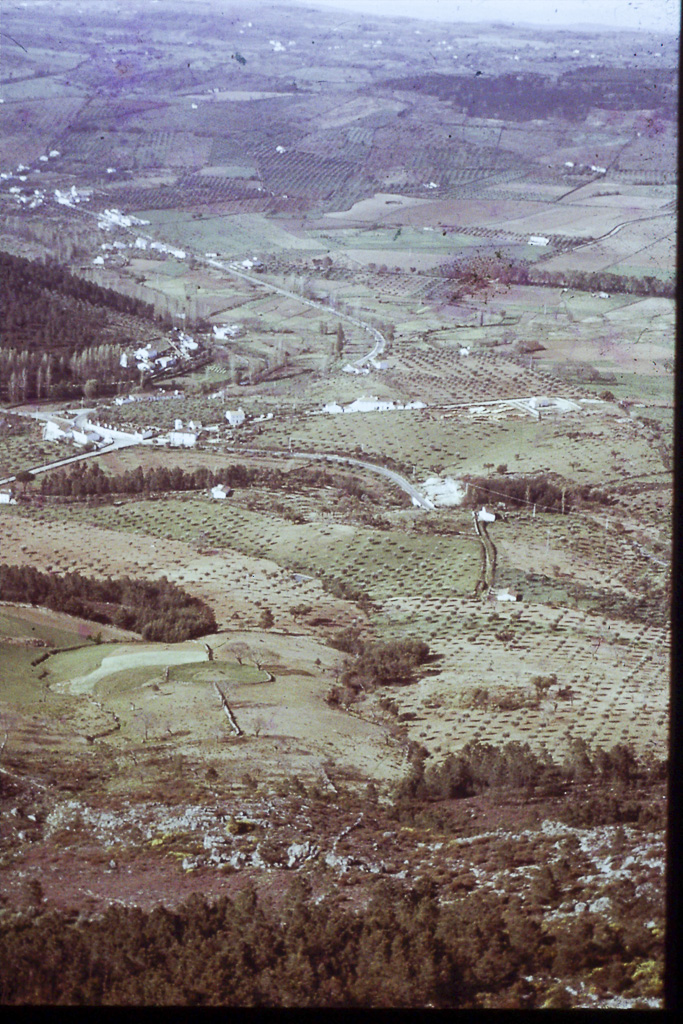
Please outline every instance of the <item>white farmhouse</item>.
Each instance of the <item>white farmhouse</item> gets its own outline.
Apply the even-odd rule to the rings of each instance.
[[[228,495],[225,487],[223,484],[219,484],[211,488],[211,494],[214,499],[222,500],[228,497]]]
[[[477,518],[479,522],[495,522],[496,518],[495,514],[487,511],[485,506],[482,506],[482,508],[477,514]]]
[[[162,370],[174,365],[177,361],[176,356],[161,356],[154,360],[155,364]]]
[[[186,431],[170,431],[167,436],[169,445],[176,447],[194,447],[197,440],[197,434]]]
[[[5,504],[17,504],[16,499],[14,498],[11,490],[6,491],[0,491],[0,505]]]
[[[367,398],[363,397],[356,400],[343,408],[346,413],[384,411],[394,410],[395,406],[393,401],[380,400],[375,395]]]
[[[226,410],[225,415],[226,420],[231,427],[236,427],[242,425],[245,420],[245,414],[243,409],[240,406],[236,411],[230,410]]]
[[[71,424],[64,420],[59,421],[52,419],[48,419],[45,423],[43,430],[43,435],[42,439],[45,441],[61,440],[72,439],[72,435]]]
[[[152,369],[152,361],[156,358],[158,354],[157,350],[150,344],[147,345],[139,349],[134,352],[134,357],[139,366],[148,369]]]
[[[539,236],[533,235],[529,237],[528,242],[529,245],[545,247],[549,244],[549,238],[544,236]]]

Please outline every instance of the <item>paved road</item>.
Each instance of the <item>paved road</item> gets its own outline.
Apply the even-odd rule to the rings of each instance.
[[[336,310],[332,307],[279,287],[266,280],[251,275],[235,268],[219,260],[195,255],[196,261],[208,265],[253,284],[313,308],[327,315],[332,315],[360,327],[372,335],[375,340],[375,344],[370,352],[354,361],[353,365],[360,366],[376,357],[384,351],[386,340],[380,331],[363,321],[346,313]]]
[[[29,470],[33,475],[37,475],[59,467],[89,458],[105,454],[126,447],[145,442],[131,441],[118,441],[104,447],[87,452],[82,453],[49,463],[38,467],[34,467]],[[12,475],[0,480],[0,485],[8,484],[16,480],[16,476]]]
[[[239,449],[243,452],[259,456],[266,457],[273,455],[281,455],[291,458],[303,458],[322,461],[330,461],[355,466],[385,477],[409,495],[416,505],[427,510],[433,510],[437,507],[428,499],[404,477],[394,471],[375,464],[350,457],[326,453],[317,453],[285,450],[263,449]]]

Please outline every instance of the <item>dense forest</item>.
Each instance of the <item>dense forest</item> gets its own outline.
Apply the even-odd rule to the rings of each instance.
[[[205,602],[192,596],[163,577],[156,582],[128,578],[95,580],[74,572],[59,576],[53,573],[42,573],[30,566],[11,566],[0,563],[0,597],[5,601],[31,603],[103,623],[109,623],[141,634],[144,639],[152,641],[179,642],[215,631],[217,627],[213,612]]]
[[[556,117],[576,121],[584,120],[592,108],[615,110],[655,110],[658,116],[675,119],[677,106],[677,73],[675,69],[617,68],[595,66],[565,73],[555,80],[539,73],[510,73],[501,75],[425,74],[389,80],[382,85],[387,88],[428,94],[453,104],[469,117],[523,121]]]
[[[2,322],[0,326],[0,395],[11,403],[37,398],[69,398],[89,380],[106,383],[135,380],[139,376],[136,367],[120,368],[121,345],[134,343],[132,338],[121,332],[114,322],[116,315],[124,314],[151,321],[154,315],[153,306],[75,276],[54,261],[39,262],[0,252],[0,299],[2,306]]]
[[[661,954],[662,941],[636,919],[624,915],[609,929],[597,914],[587,914],[550,929],[542,928],[543,906],[553,899],[553,883],[543,875],[530,908],[517,897],[479,890],[440,905],[427,879],[408,889],[384,879],[377,881],[372,899],[361,915],[333,898],[315,904],[303,879],[293,885],[284,907],[273,908],[248,888],[233,900],[223,897],[212,903],[197,895],[173,911],[159,905],[152,912],[112,905],[101,918],[81,921],[75,913],[49,912],[0,925],[0,998],[5,1005],[28,1003],[78,1004],[369,1007],[475,1007],[494,996],[498,1007],[536,1008],[544,1005],[531,980],[539,972],[565,978],[591,969],[635,995],[650,993],[640,965]]]

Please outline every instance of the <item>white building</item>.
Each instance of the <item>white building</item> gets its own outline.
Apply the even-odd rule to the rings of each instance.
[[[169,445],[177,447],[194,447],[197,440],[197,434],[186,431],[170,431],[167,436]]]
[[[374,396],[369,397],[364,397],[357,399],[345,407],[344,411],[348,413],[357,412],[363,412],[386,411],[394,410],[396,407],[393,401],[381,400]]]
[[[243,409],[240,406],[236,411],[230,410],[226,410],[225,414],[225,418],[230,426],[233,427],[239,426],[243,424],[245,420],[245,414]]]
[[[46,421],[43,430],[43,441],[47,441],[71,439],[73,435],[70,424],[66,421],[58,421],[50,419]]]
[[[491,513],[486,510],[485,506],[482,506],[482,510],[477,513],[477,518],[479,522],[495,522],[496,518],[495,514]]]
[[[163,370],[170,366],[173,366],[177,361],[176,356],[161,356],[154,360],[155,365],[159,367]]]
[[[214,499],[222,500],[228,497],[228,495],[224,485],[220,484],[216,486],[211,488],[211,494]]]
[[[157,350],[149,344],[135,351],[134,356],[139,368],[149,370],[153,369],[153,361],[157,356]]]
[[[72,436],[75,443],[81,446],[98,443],[103,439],[99,433],[92,430],[81,430],[74,428],[72,432]]]
[[[549,238],[543,236],[539,236],[533,235],[529,237],[528,242],[529,245],[546,247],[549,243]]]
[[[9,491],[0,491],[0,504],[15,504],[17,503],[13,496],[12,491],[8,490]]]
[[[358,367],[351,364],[347,364],[342,368],[342,372],[348,373],[356,375],[368,375],[370,371],[367,367]]]
[[[240,336],[243,332],[243,326],[240,324],[234,324],[232,325],[213,325],[213,333],[215,338],[222,341]]]

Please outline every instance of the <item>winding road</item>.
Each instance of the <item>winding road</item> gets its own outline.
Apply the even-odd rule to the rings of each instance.
[[[347,456],[340,456],[335,454],[266,449],[240,449],[256,456],[266,457],[274,455],[280,455],[292,458],[302,458],[340,463],[355,466],[382,476],[389,480],[410,496],[415,505],[426,510],[435,510],[436,506],[428,499],[423,496],[419,490],[404,477],[394,471],[382,466]]]

